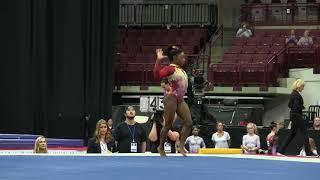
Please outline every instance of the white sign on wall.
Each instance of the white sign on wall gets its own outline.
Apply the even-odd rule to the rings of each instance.
[[[164,105],[163,104],[163,96],[141,96],[140,99],[140,111],[143,112],[155,112],[155,110],[163,109]]]

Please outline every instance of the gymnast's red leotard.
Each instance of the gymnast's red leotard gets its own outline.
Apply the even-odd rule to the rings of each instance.
[[[188,77],[185,71],[177,65],[175,64],[171,64],[167,66],[163,66],[163,67],[159,64],[161,63],[157,61],[154,68],[154,77],[158,79],[167,79],[170,85],[172,90],[172,94],[176,96],[178,103],[182,102],[184,100],[184,96],[187,91],[188,85]],[[170,94],[166,91],[165,90],[164,95],[165,97]]]

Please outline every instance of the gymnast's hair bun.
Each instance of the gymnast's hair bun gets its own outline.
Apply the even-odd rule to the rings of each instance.
[[[182,50],[176,46],[172,45],[169,46],[165,49],[163,49],[164,55],[168,57],[170,61],[173,61],[173,57],[183,52],[182,51]]]

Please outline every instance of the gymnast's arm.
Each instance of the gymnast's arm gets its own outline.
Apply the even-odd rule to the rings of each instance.
[[[175,72],[175,68],[170,66],[164,66],[162,67],[160,63],[161,63],[160,60],[157,59],[156,64],[155,64],[153,72],[154,72],[154,77],[157,79],[162,79],[171,75]]]
[[[162,49],[157,49],[156,51],[157,59],[154,68],[153,72],[154,74],[155,79],[161,79],[166,77],[169,76],[175,72],[175,68],[174,67],[166,66],[162,67],[161,64],[161,62],[168,56],[165,56]]]

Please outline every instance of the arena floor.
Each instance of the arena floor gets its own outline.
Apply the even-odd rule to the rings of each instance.
[[[320,175],[320,158],[286,157],[263,156],[257,155],[190,155],[186,158],[179,155],[173,155],[163,158],[156,154],[126,154],[96,155],[76,154],[70,155],[69,153],[56,155],[52,154],[38,155],[17,153],[15,154],[0,154],[0,180],[7,180],[36,179],[61,180],[68,179],[83,180],[97,180],[101,179],[124,180],[138,179],[141,180],[153,180],[176,179],[182,180],[189,179],[195,180],[216,179],[240,179],[261,180],[288,179],[292,180],[311,179],[318,179]]]

